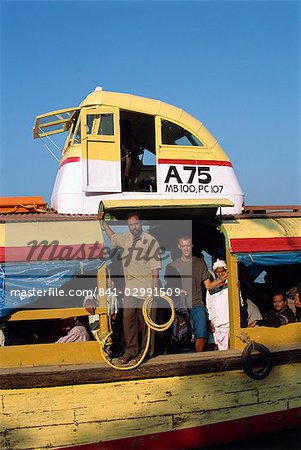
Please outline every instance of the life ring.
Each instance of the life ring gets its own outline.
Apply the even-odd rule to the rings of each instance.
[[[268,348],[261,344],[255,343],[257,342],[251,341],[245,348],[242,353],[243,370],[249,377],[253,379],[260,380],[266,378],[270,373],[272,369],[273,363],[272,359],[272,355]],[[255,370],[252,363],[252,352],[255,350],[260,353],[264,361],[263,367],[258,370]]]

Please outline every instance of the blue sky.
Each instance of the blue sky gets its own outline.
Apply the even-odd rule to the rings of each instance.
[[[245,194],[247,204],[293,204],[301,202],[300,171],[300,1],[141,1],[103,2],[1,1],[1,196],[26,195],[41,195],[49,202],[58,165],[39,141],[32,138],[32,128],[36,114],[77,105],[99,84],[106,90],[131,93],[157,99],[179,106],[201,120],[217,139],[231,159]]]

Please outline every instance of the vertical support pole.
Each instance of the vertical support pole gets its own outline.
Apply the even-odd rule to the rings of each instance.
[[[98,293],[97,295],[99,310],[100,308],[99,315],[100,337],[103,338],[108,334],[109,330],[109,324],[107,312],[107,305],[106,294],[105,294],[107,286],[106,279],[106,263],[98,270],[97,277],[97,281]]]
[[[237,260],[235,255],[231,254],[229,247],[226,252],[226,259],[229,275],[228,274],[229,292],[229,313],[230,335],[230,348],[233,349],[237,348],[237,337],[240,333],[240,304],[238,282],[238,273]]]

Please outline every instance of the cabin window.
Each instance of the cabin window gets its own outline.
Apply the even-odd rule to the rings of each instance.
[[[89,115],[91,114],[87,115],[87,134],[92,134],[92,130],[93,124],[94,121],[96,116],[94,115]]]
[[[100,122],[98,132],[99,135],[114,135],[114,129],[113,118],[113,114],[102,114],[100,117]]]
[[[77,125],[75,134],[73,143],[75,144],[79,144],[81,141],[81,127],[80,120],[79,120]]]
[[[79,113],[77,113],[73,120],[70,130],[70,132],[68,140],[68,146],[76,144],[80,144],[81,140],[81,134],[80,123],[80,119],[78,120]]]
[[[161,120],[161,132],[162,144],[164,145],[193,146],[204,146],[204,144],[187,130],[176,124],[167,120]]]
[[[88,114],[87,117],[87,134],[107,135],[111,136],[114,135],[114,131],[113,114],[98,114],[96,115],[92,114]]]

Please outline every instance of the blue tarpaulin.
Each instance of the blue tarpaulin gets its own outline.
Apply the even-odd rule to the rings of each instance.
[[[5,317],[16,309],[24,308],[36,301],[38,297],[37,290],[49,291],[51,289],[57,289],[61,287],[68,281],[73,278],[78,274],[83,274],[97,270],[104,264],[104,260],[95,259],[87,260],[53,261],[46,261],[0,264],[0,317]]]
[[[264,270],[269,267],[275,266],[294,265],[301,264],[301,252],[281,252],[276,253],[244,253],[236,254],[238,261],[244,264],[247,268],[249,274],[255,278]]]
[[[244,253],[236,254],[237,259],[241,262],[248,267],[253,265],[268,266],[286,265],[297,264],[301,264],[301,252],[281,252],[277,253]]]

